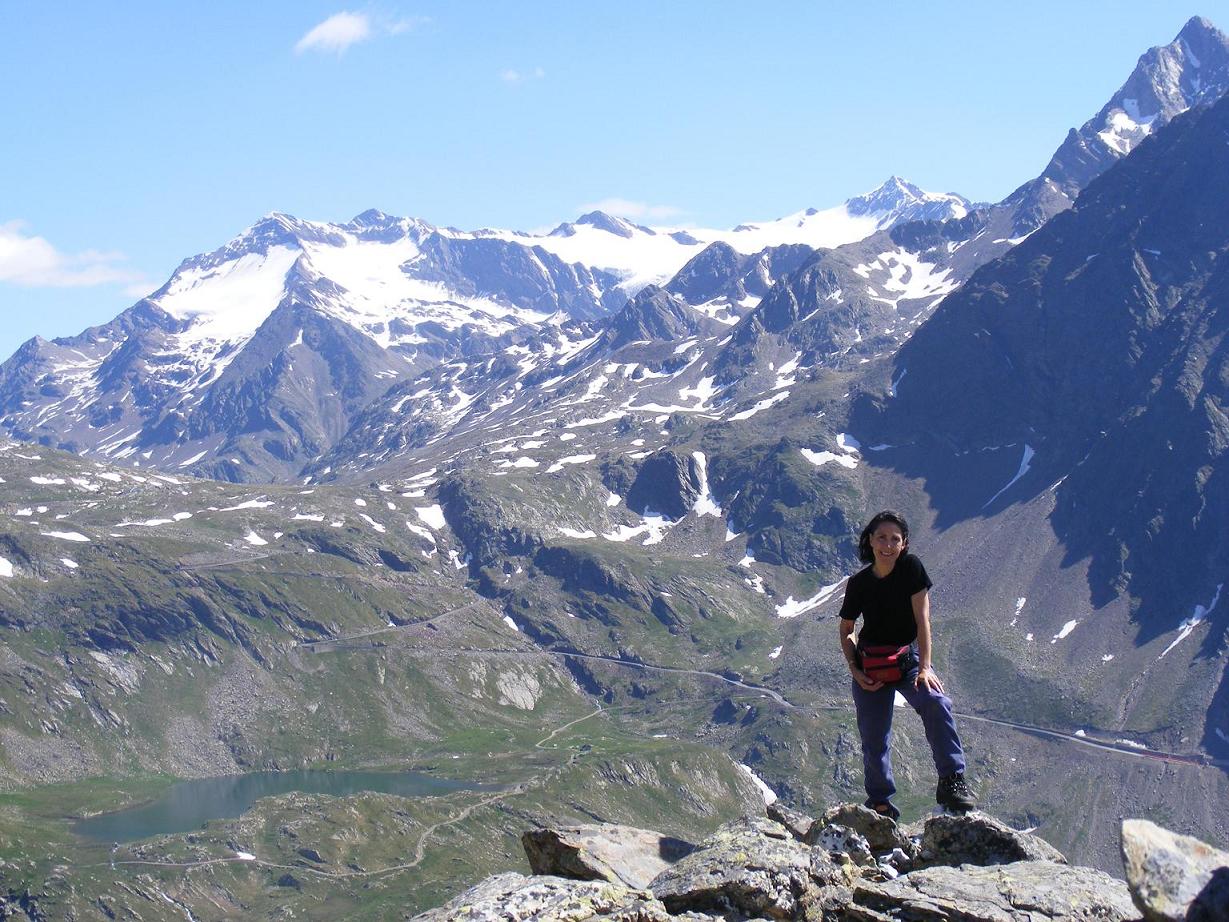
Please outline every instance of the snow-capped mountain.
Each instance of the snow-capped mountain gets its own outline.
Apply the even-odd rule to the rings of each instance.
[[[1146,51],[1128,78],[1102,108],[1079,129],[1072,129],[1039,175],[1025,183],[999,203],[973,210],[973,226],[949,257],[953,277],[964,281],[980,266],[1003,255],[1059,213],[1069,208],[1086,185],[1128,155],[1141,141],[1189,108],[1210,104],[1229,91],[1229,38],[1204,18],[1191,18],[1171,43]]]
[[[825,211],[811,209],[771,222],[741,225],[729,231],[643,227],[597,211],[540,235],[488,229],[468,233],[369,211],[340,226],[270,214],[219,249],[185,261],[165,285],[112,322],[68,339],[28,342],[0,370],[0,404],[5,428],[16,436],[107,458],[239,479],[291,477],[341,438],[359,412],[388,388],[448,361],[520,348],[551,358],[590,321],[611,315],[644,286],[665,283],[711,244],[726,247],[744,261],[754,260],[750,293],[708,308],[730,323],[753,307],[781,273],[814,247],[844,244],[923,213],[959,217],[969,205],[957,195],[932,195],[894,177],[874,192]],[[784,264],[772,254],[784,246],[793,254]]]
[[[1090,181],[1125,157],[1145,138],[1190,107],[1213,102],[1229,90],[1229,38],[1203,17],[1192,17],[1170,44],[1150,49],[1142,55],[1130,76],[1099,112],[1078,129],[1072,129],[1040,176],[1018,189],[1003,204],[1012,210],[1014,223],[1010,236],[1015,237],[1031,232],[1055,214],[1068,207]]]
[[[572,362],[583,354],[592,387],[615,344],[604,324],[640,292],[655,285],[676,301],[674,326],[700,324],[720,346],[677,381],[680,388],[700,387],[702,368],[724,389],[720,398],[737,407],[796,354],[802,367],[836,366],[897,348],[949,292],[1065,208],[1088,180],[1105,170],[1176,114],[1229,88],[1229,39],[1198,17],[1171,44],[1147,52],[1120,91],[1058,150],[1044,173],[997,206],[975,206],[957,195],[927,193],[897,177],[839,206],[721,230],[641,226],[598,211],[539,235],[491,228],[468,232],[370,211],[340,225],[269,215],[216,251],[185,261],[163,287],[108,324],[56,342],[31,340],[0,368],[0,425],[13,436],[108,458],[231,479],[281,479],[333,467],[332,449],[368,438],[353,426],[388,407],[420,407],[424,415],[382,419],[379,442],[398,445],[393,454],[447,435],[478,411],[522,412],[535,403],[524,388],[561,374],[577,375]],[[665,386],[652,377],[616,384],[606,375],[613,406],[642,400],[663,406],[693,405],[655,392]],[[512,378],[474,381],[474,367],[508,368],[517,368]],[[459,376],[467,379],[457,394],[436,387]],[[624,324],[622,346],[632,344],[638,320]],[[621,393],[634,382],[643,395]]]

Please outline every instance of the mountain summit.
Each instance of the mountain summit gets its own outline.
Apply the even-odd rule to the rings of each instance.
[[[892,176],[872,192],[850,199],[845,207],[852,216],[870,215],[879,219],[883,228],[909,221],[928,220],[939,221],[964,217],[972,207],[967,199],[952,193],[930,193],[896,176]]]
[[[1229,37],[1201,16],[1190,19],[1171,43],[1150,49],[1141,56],[1131,75],[1100,111],[1077,130],[1073,128],[1040,175],[1017,190],[1004,202],[1016,211],[1015,234],[1028,233],[1071,204],[1087,183],[1131,152],[1146,137],[1191,107],[1213,102],[1229,89]]]

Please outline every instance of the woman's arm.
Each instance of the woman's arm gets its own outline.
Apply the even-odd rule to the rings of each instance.
[[[912,610],[917,628],[917,636],[919,656],[919,669],[915,686],[923,684],[942,694],[943,686],[932,667],[931,633],[929,613],[929,599],[928,590],[922,589],[911,597]]]
[[[856,645],[853,636],[856,621],[838,617],[841,648],[851,673],[854,678],[862,688],[868,691],[875,691],[882,687],[884,683],[873,680],[860,669],[857,664]]]

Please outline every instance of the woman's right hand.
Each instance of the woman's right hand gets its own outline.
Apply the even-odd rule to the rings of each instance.
[[[856,666],[851,666],[850,669],[855,681],[866,691],[875,691],[884,687],[884,683],[872,679]]]

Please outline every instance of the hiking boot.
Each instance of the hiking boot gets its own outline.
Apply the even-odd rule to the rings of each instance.
[[[963,773],[956,773],[939,778],[936,793],[936,799],[939,805],[953,812],[964,813],[973,809],[976,805],[976,796],[965,780]]]
[[[871,803],[867,802],[865,805],[880,815],[888,818],[895,822],[899,820],[901,815],[899,810],[890,802]]]

